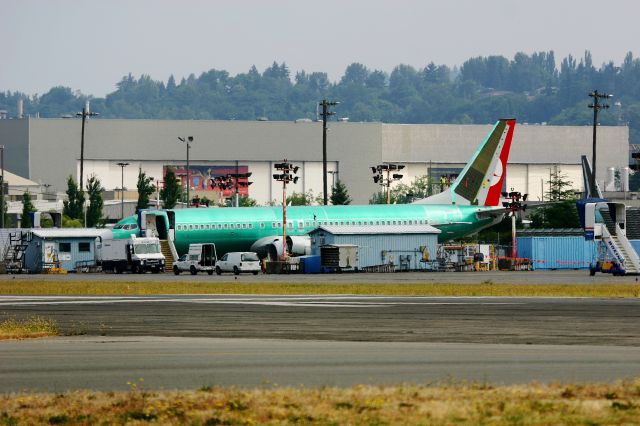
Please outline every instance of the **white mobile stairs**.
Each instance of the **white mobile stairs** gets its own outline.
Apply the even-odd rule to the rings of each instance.
[[[640,258],[627,237],[626,214],[626,207],[624,203],[608,202],[585,203],[585,238],[599,240],[611,258],[617,262],[622,268],[625,274],[637,275],[640,274]],[[596,212],[599,212],[602,217],[604,223],[596,223]]]

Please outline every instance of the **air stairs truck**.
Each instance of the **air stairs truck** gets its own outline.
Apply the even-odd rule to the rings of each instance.
[[[590,266],[590,274],[594,276],[596,272],[607,272],[616,275],[640,275],[640,258],[626,236],[626,207],[623,203],[609,202],[605,200],[591,199],[578,201],[579,212],[585,232],[585,239],[600,241],[602,250],[599,250],[597,261]],[[598,210],[603,220],[599,223],[596,218]]]
[[[118,273],[128,272],[135,273],[144,273],[148,271],[155,273],[164,272],[165,268],[165,258],[161,251],[159,238],[155,237],[137,237],[133,234],[130,239],[106,239],[102,241],[97,250],[98,263],[104,272],[108,271]]]

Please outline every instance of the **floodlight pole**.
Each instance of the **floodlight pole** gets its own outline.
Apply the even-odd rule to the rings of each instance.
[[[288,255],[287,250],[286,234],[287,230],[286,211],[286,185],[291,182],[297,183],[298,178],[293,176],[297,173],[298,167],[294,166],[285,159],[283,163],[278,163],[273,166],[281,173],[272,175],[275,180],[282,181],[283,185],[283,260],[286,261]]]
[[[318,104],[322,106],[323,132],[323,201],[324,205],[328,205],[328,198],[327,191],[328,193],[327,182],[327,120],[328,116],[336,114],[334,112],[330,112],[329,109],[330,106],[334,106],[340,103],[335,101],[329,101],[324,99]]]
[[[592,154],[592,170],[590,182],[591,190],[595,192],[596,184],[596,137],[597,121],[598,113],[600,109],[605,109],[609,108],[609,104],[600,104],[600,99],[608,99],[614,95],[603,93],[599,93],[596,89],[588,95],[593,98],[593,103],[588,105],[589,108],[592,108],[594,113],[593,118],[593,131]],[[594,196],[594,193],[589,195]]]
[[[381,164],[376,166],[372,166],[371,168],[374,174],[373,178],[375,183],[378,183],[381,187],[385,188],[386,194],[386,203],[390,205],[390,186],[391,182],[402,179],[403,175],[399,174],[395,174],[391,175],[391,171],[401,170],[406,166],[397,164]],[[383,172],[386,172],[386,179],[383,175]]]
[[[125,162],[118,162],[117,165],[121,167],[121,219],[125,218],[124,217],[124,189],[123,180],[124,172],[123,174],[124,168],[125,167],[127,166],[131,163]]]
[[[189,157],[190,143],[194,140],[193,136],[189,136],[185,138],[183,137],[178,137],[178,141],[179,140],[186,143],[186,173],[187,193],[187,208],[191,207],[190,206],[190,186]]]
[[[386,203],[389,204],[390,204],[390,182],[391,184],[390,175],[390,166],[386,171],[387,176],[385,181],[386,187]]]
[[[0,221],[0,228],[5,228],[5,219],[4,221],[5,214],[4,207],[5,203],[4,182],[4,152],[5,146],[0,144],[0,167],[1,171],[0,180]]]

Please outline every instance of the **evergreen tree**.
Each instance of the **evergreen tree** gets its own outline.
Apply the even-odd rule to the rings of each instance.
[[[307,193],[300,193],[294,192],[290,195],[286,197],[287,205],[294,206],[304,206],[311,205],[314,200],[314,197],[312,191],[308,191]]]
[[[549,185],[549,189],[545,194],[550,204],[540,208],[530,215],[533,228],[580,228],[580,223],[575,203],[576,199],[576,191],[571,188],[571,183],[568,179],[566,174],[562,174],[557,168],[550,175]]]
[[[352,201],[347,191],[346,185],[339,180],[337,180],[333,189],[330,199],[332,205],[349,205]]]
[[[549,186],[549,190],[545,193],[547,200],[554,201],[571,200],[575,198],[575,189],[571,188],[572,182],[569,180],[567,175],[562,173],[557,167],[550,173],[550,180],[546,182]]]
[[[4,223],[4,227],[7,228],[11,227],[11,221],[9,216],[7,212],[8,210],[8,205],[5,196],[4,198],[2,193],[0,193],[0,203],[2,203],[3,207]]]
[[[68,200],[63,202],[64,205],[63,210],[64,215],[71,219],[82,219],[83,215],[84,193],[83,191],[79,189],[77,184],[71,175],[69,176],[67,182],[68,188],[66,192]]]
[[[104,203],[102,193],[104,190],[101,185],[100,181],[94,174],[87,180],[87,190],[89,201],[86,217],[86,227],[96,227],[103,224],[102,215],[102,211]]]
[[[239,197],[239,207],[254,207],[257,205],[257,201],[254,199],[247,196],[248,197]]]
[[[164,209],[173,209],[180,198],[182,194],[182,188],[178,182],[174,172],[172,168],[168,168],[165,177],[164,187],[160,191],[160,197],[163,202]]]
[[[402,204],[412,203],[416,199],[424,199],[434,194],[434,181],[427,175],[423,175],[421,176],[417,176],[412,183],[408,185],[400,183],[391,190],[391,195],[393,199],[395,199],[397,203]]]
[[[139,168],[138,180],[137,181],[138,201],[136,207],[136,211],[148,208],[150,200],[150,196],[155,192],[156,188],[153,182],[153,178],[149,176]]]
[[[369,204],[373,205],[378,204],[387,204],[387,198],[386,189],[384,189],[372,194],[372,195],[369,200]],[[397,202],[396,195],[391,190],[390,199],[390,204],[394,204]]]
[[[30,214],[36,212],[36,210],[32,202],[31,196],[29,192],[25,192],[23,195],[23,207],[21,219],[21,228],[33,228],[33,222]]]

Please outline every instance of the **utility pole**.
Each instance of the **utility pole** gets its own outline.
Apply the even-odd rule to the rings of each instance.
[[[193,136],[189,136],[186,138],[182,137],[178,137],[178,140],[186,143],[186,172],[187,194],[187,208],[189,208],[191,203],[190,196],[190,182],[189,161],[189,157],[190,143],[194,140]]]
[[[609,108],[609,104],[601,104],[600,101],[602,99],[607,99],[612,97],[614,95],[603,93],[599,93],[596,89],[588,95],[593,98],[593,103],[589,104],[588,107],[593,109],[594,114],[593,117],[593,134],[592,157],[592,171],[591,175],[590,184],[591,190],[595,191],[596,185],[596,133],[598,118],[598,113],[600,109],[605,109]]]
[[[124,218],[124,194],[123,175],[124,167],[128,166],[131,163],[125,162],[118,162],[117,165],[121,167],[121,219]]]
[[[85,128],[85,124],[87,117],[96,116],[100,114],[91,112],[89,106],[89,101],[87,101],[84,108],[83,108],[82,112],[77,113],[76,116],[82,117],[81,140],[80,165],[80,170],[79,185],[80,191],[84,191],[83,186],[83,173],[84,151],[84,144]]]
[[[323,120],[323,197],[324,205],[328,205],[328,198],[327,191],[328,193],[327,182],[327,121],[328,117],[335,114],[335,112],[328,111],[330,106],[335,106],[339,104],[339,102],[333,101],[329,101],[325,99],[318,103],[322,107],[322,111],[321,115]]]

